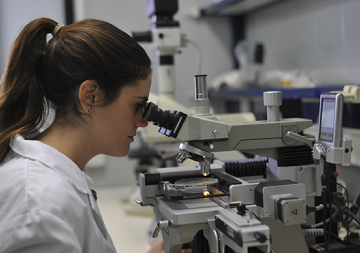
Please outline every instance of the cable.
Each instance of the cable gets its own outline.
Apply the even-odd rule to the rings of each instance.
[[[357,214],[360,208],[360,194],[359,194],[356,199],[355,198],[351,207],[349,207],[349,209],[352,213]],[[346,226],[345,222],[347,222],[349,225],[353,219],[351,217],[344,222],[343,223],[344,226]]]
[[[254,215],[256,219],[262,223],[262,222],[259,218],[255,213],[251,211],[253,215]]]
[[[337,215],[339,211],[338,207],[335,205],[331,204],[331,206],[335,211],[333,215],[332,214],[332,219],[334,219]],[[317,228],[321,226],[323,226],[324,222],[323,220],[322,222],[312,225],[311,224],[311,228]],[[318,211],[322,209],[323,209],[323,205],[322,204],[316,207],[317,209],[318,207],[320,208],[315,211]],[[331,218],[326,219],[325,223],[327,223],[331,220],[330,219]],[[329,206],[328,204],[327,206]]]
[[[348,192],[346,188],[340,184],[330,179],[330,181],[338,185],[344,189],[346,194],[347,202],[347,204],[349,199],[348,196]],[[349,223],[347,223],[345,229],[346,227],[347,233],[347,239],[349,236]],[[347,212],[346,211],[346,217],[345,219],[347,222],[348,218],[349,213]],[[349,239],[348,242],[350,242]],[[341,202],[340,204],[342,204]],[[341,209],[340,211],[342,211]]]
[[[342,186],[341,192],[344,196],[345,192],[346,184],[344,180],[337,178],[336,182],[338,182],[336,183],[340,185],[338,186]]]
[[[320,205],[315,207],[316,209],[316,211],[322,210],[324,207],[323,203],[322,205],[321,203]]]
[[[305,239],[306,238],[319,236],[323,236],[324,234],[324,229],[302,229],[302,231]]]
[[[196,60],[196,71],[197,73],[195,74],[201,74],[201,67],[202,57],[201,50],[197,43],[194,41],[187,38],[184,38],[184,41],[188,43],[193,45],[195,47],[197,55]]]
[[[327,206],[331,206],[330,191],[330,177],[328,177],[325,173],[324,176],[326,180],[326,189],[324,198],[326,205]],[[331,235],[329,234],[331,233],[332,217],[330,213],[329,222],[328,233],[324,233],[325,252],[328,252],[328,250],[330,242]],[[324,219],[323,223],[324,231],[326,231],[326,224],[327,209],[324,208]]]
[[[352,218],[353,218],[356,223],[360,226],[360,219],[353,213],[348,209],[345,210],[347,210],[347,214]]]
[[[323,201],[326,206],[333,206],[331,202],[332,202],[332,197],[336,197],[338,194],[335,190],[335,193],[331,192],[331,182],[336,184],[344,188],[347,194],[346,188],[331,179],[330,175],[328,173],[334,170],[335,172],[336,166],[334,169],[335,164],[333,164],[327,163],[327,167],[325,162],[324,168],[324,172],[329,171],[327,173],[323,174],[323,186],[325,186],[326,191],[323,191]],[[335,215],[331,215],[331,210],[328,214],[327,209],[324,209],[324,218],[323,225],[325,232],[324,238],[325,244],[325,252],[328,252],[331,237],[332,225],[332,220],[337,216]],[[343,204],[340,201],[334,198],[335,203],[334,203],[338,208],[338,212],[340,211],[342,214],[344,208],[339,204]],[[328,215],[329,217],[327,220],[325,220]],[[328,223],[328,229],[326,225],[326,224]]]
[[[303,234],[305,238],[320,236],[324,235],[324,229],[302,229]],[[343,242],[339,237],[332,233],[326,232],[327,233],[332,237],[338,241],[339,242],[343,244]]]
[[[333,182],[328,174],[329,172],[334,170],[333,166],[337,166],[335,164],[325,163],[324,166],[324,172],[327,171],[327,173],[324,173],[322,177],[322,185],[324,186],[322,195],[323,197],[323,204],[328,207],[332,207],[331,190],[331,182]],[[323,213],[323,222],[322,222],[325,233],[324,234],[324,244],[325,252],[328,252],[331,238],[332,225],[334,216],[333,218],[333,216],[329,210],[329,208],[323,208],[324,212]],[[339,209],[340,209],[338,205],[336,205]],[[329,216],[328,220],[326,217]]]
[[[344,219],[348,220],[348,219],[349,214],[352,218],[356,218],[354,219],[360,226],[360,219],[355,215],[357,214],[352,213],[347,206],[340,201],[339,195],[336,196],[339,198],[335,199],[335,204],[338,204],[339,206],[339,211],[343,212],[346,211],[346,218]],[[347,234],[346,239],[349,244],[355,246],[355,248],[353,252],[357,252],[360,247],[360,245],[357,245],[353,243],[349,240],[349,224],[350,223],[346,222],[346,226]],[[337,182],[330,180],[334,183],[340,186],[345,190],[347,200],[347,204],[349,202],[348,199],[348,192],[346,188],[340,184],[337,183]]]

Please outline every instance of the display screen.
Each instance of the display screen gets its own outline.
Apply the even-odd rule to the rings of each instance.
[[[329,142],[333,142],[334,130],[335,111],[335,107],[336,103],[335,98],[324,98],[322,102],[322,106],[320,126],[320,134],[319,139],[325,141]]]

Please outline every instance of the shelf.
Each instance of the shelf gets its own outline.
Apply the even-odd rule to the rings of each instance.
[[[269,4],[279,1],[280,0],[224,0],[217,3],[200,9],[201,15],[201,16],[205,17],[206,16],[222,16],[239,15],[243,15],[252,11],[254,11],[263,7]]]
[[[213,98],[218,98],[231,99],[243,97],[263,97],[263,93],[267,91],[282,91],[282,98],[288,99],[309,98],[320,98],[320,95],[325,92],[336,91],[342,91],[344,86],[323,86],[325,87],[305,88],[260,88],[244,90],[234,89],[229,89],[225,90],[217,91],[211,94]]]

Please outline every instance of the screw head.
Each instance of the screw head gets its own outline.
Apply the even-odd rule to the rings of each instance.
[[[287,220],[286,219],[285,224],[288,224],[290,222]]]
[[[285,202],[284,205],[285,207],[288,206],[288,202]]]
[[[303,223],[306,221],[304,217],[302,220]]]

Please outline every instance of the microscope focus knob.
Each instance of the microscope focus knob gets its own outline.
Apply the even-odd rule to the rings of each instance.
[[[255,231],[254,236],[258,242],[259,241],[260,243],[264,243],[267,239],[265,235],[266,234],[264,234],[260,232],[256,232]]]

